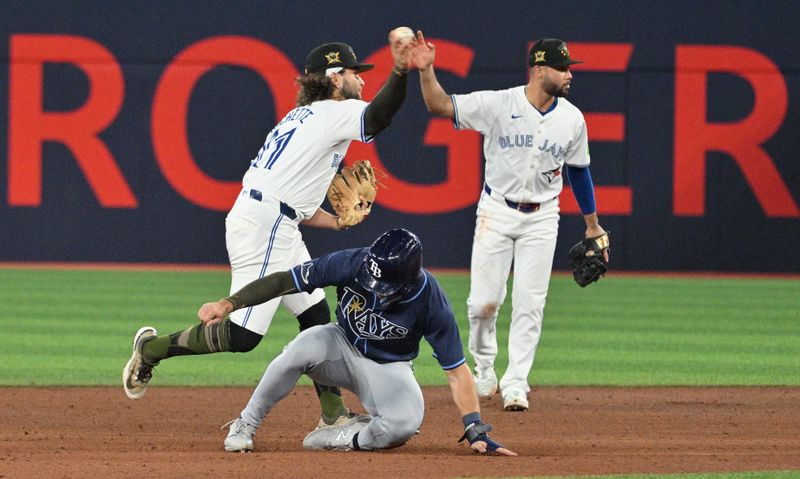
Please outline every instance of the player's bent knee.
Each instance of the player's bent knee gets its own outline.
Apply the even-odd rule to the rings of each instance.
[[[230,321],[229,326],[231,352],[248,352],[254,349],[260,342],[263,336],[247,329]]]
[[[484,320],[490,320],[495,319],[498,311],[498,303],[483,303],[477,304],[470,302],[468,305],[468,310],[469,316],[477,319]]]
[[[383,447],[388,448],[401,446],[414,436],[419,429],[422,423],[422,418],[411,417],[397,418],[388,418],[383,416],[383,428],[385,428],[387,444]]]
[[[396,447],[401,446],[408,442],[416,433],[420,429],[417,427],[411,427],[407,424],[401,428],[393,432],[390,441],[389,447]]]

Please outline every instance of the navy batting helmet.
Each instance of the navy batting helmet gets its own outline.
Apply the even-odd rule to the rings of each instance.
[[[422,254],[422,247],[419,237],[407,230],[399,228],[388,231],[374,241],[357,274],[356,279],[363,287],[383,297],[391,296],[400,293],[404,293],[404,287],[411,288],[421,276]]]

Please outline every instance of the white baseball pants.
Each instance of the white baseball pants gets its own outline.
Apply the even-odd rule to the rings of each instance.
[[[499,383],[501,391],[520,391],[527,393],[530,389],[528,379],[541,333],[544,307],[550,279],[559,223],[558,198],[543,203],[538,211],[525,213],[512,209],[502,199],[484,192],[478,205],[471,261],[471,283],[468,301],[469,335],[469,348],[476,365],[476,374],[481,375],[494,368],[497,351],[496,323],[499,307],[505,300],[509,274],[513,260],[514,274],[512,294],[512,309],[508,348],[509,364]]]
[[[267,197],[262,200],[257,200],[250,197],[247,190],[243,190],[226,219],[226,242],[231,268],[231,295],[254,280],[275,272],[285,271],[298,264],[311,259],[298,227],[298,222],[282,214],[279,201]],[[324,290],[318,289],[309,294],[301,293],[283,296],[262,304],[234,311],[230,316],[232,322],[258,334],[265,335],[279,304],[283,304],[294,316],[298,315],[325,298]]]

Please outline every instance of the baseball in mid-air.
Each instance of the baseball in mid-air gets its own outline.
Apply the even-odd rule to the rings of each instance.
[[[401,40],[410,39],[416,36],[415,35],[412,29],[406,26],[401,26],[393,30],[394,36]]]

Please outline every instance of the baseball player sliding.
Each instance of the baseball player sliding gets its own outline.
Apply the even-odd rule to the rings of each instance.
[[[466,362],[453,312],[443,291],[432,274],[422,268],[422,246],[415,234],[403,229],[394,229],[383,234],[369,247],[334,252],[252,282],[229,297],[203,305],[197,315],[206,326],[218,324],[231,314],[285,295],[313,291],[326,286],[335,286],[337,294],[336,323],[304,330],[269,365],[240,417],[232,422],[223,446],[228,451],[249,451],[253,449],[253,437],[264,416],[293,389],[301,374],[306,373],[318,383],[335,385],[353,391],[360,399],[370,416],[353,417],[339,426],[317,428],[304,438],[303,446],[308,449],[373,450],[400,446],[410,439],[422,424],[424,410],[423,395],[414,377],[411,361],[418,355],[420,342],[424,337],[432,347],[436,358],[448,377],[454,400],[465,427],[461,440],[467,439],[474,452],[516,455],[487,436],[492,426],[482,422],[472,376]]]
[[[512,313],[508,346],[509,364],[499,384],[505,411],[524,411],[528,409],[529,376],[540,335],[558,230],[559,214],[558,196],[563,188],[562,171],[568,175],[586,224],[586,238],[595,238],[605,234],[596,214],[594,190],[589,169],[590,161],[586,125],[580,110],[566,99],[573,78],[569,65],[580,62],[571,58],[565,42],[555,39],[542,39],[532,46],[529,57],[530,79],[526,85],[499,91],[479,91],[463,95],[448,95],[437,80],[434,69],[435,47],[418,32],[417,41],[411,53],[412,64],[420,70],[420,80],[425,104],[432,114],[452,118],[455,128],[476,130],[484,135],[483,151],[486,159],[484,191],[478,204],[471,263],[471,286],[468,300],[469,348],[475,361],[476,387],[480,397],[490,397],[496,393],[498,385],[494,362],[497,354],[496,323],[498,308],[505,301],[507,280],[513,260],[515,278],[512,295]],[[608,260],[607,235],[603,255]]]
[[[390,32],[389,40],[395,66],[371,104],[361,100],[361,93],[365,82],[359,75],[374,66],[359,62],[352,48],[344,43],[326,43],[315,48],[308,54],[303,75],[298,78],[297,106],[274,126],[243,178],[243,187],[226,219],[226,243],[231,266],[231,293],[252,281],[277,271],[283,271],[310,258],[299,229],[300,224],[339,230],[353,224],[320,208],[331,182],[346,154],[351,141],[370,142],[387,127],[402,104],[406,95],[408,51],[415,37],[406,28]],[[201,323],[169,335],[157,336],[155,328],[148,326],[139,329],[134,338],[132,355],[123,371],[123,385],[128,398],[135,399],[142,397],[152,376],[153,369],[162,360],[173,356],[215,353],[226,351],[245,352],[252,350],[267,332],[277,308],[281,303],[297,317],[301,330],[330,322],[330,311],[322,289],[312,288],[234,311],[229,318],[210,324]],[[338,389],[316,384],[322,407],[321,424],[330,424],[349,417]]]

